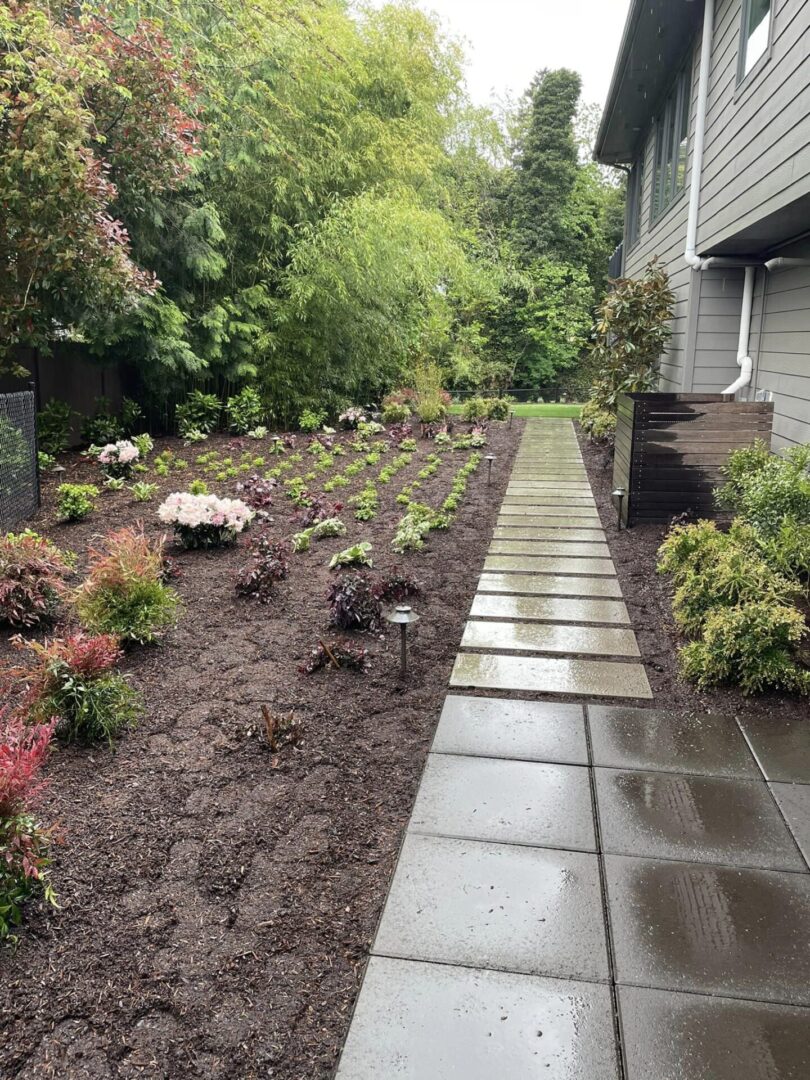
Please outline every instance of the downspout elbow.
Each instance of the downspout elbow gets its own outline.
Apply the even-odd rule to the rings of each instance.
[[[750,384],[753,372],[753,359],[749,354],[738,358],[737,362],[740,367],[740,373],[737,379],[725,389],[721,392],[725,395],[735,395],[737,391],[746,387]]]

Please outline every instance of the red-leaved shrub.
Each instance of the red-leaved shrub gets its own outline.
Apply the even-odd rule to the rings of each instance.
[[[28,724],[17,714],[13,714],[7,708],[0,711],[0,819],[12,817],[30,808],[47,783],[38,776],[48,753],[51,739],[55,726],[55,720],[40,724]]]
[[[66,589],[65,581],[71,570],[68,560],[62,552],[47,540],[32,532],[0,535],[0,622],[16,627],[32,627],[51,620]]]

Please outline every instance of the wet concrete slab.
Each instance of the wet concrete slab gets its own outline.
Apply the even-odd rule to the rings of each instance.
[[[478,621],[471,621],[466,624],[461,643],[462,648],[483,649],[495,652],[532,652],[577,655],[612,656],[636,658],[640,655],[634,632],[630,629],[536,623],[517,623]]]
[[[651,698],[652,694],[643,666],[639,664],[577,659],[531,658],[502,655],[460,654],[456,659],[450,680],[451,686],[473,688],[509,690],[529,693],[568,694],[586,697]]]
[[[486,572],[480,576],[478,589],[479,593],[490,593],[519,595],[561,596],[591,598],[610,598],[621,599],[621,589],[617,578],[600,577],[594,578],[571,575],[541,575]]]
[[[545,517],[552,517],[566,519],[573,522],[576,518],[575,525],[588,520],[600,525],[600,519],[596,509],[585,506],[540,506],[522,505],[518,503],[504,503],[501,508],[497,524],[502,524],[502,519],[510,519],[514,522],[518,519],[524,519],[518,524],[523,524],[527,521],[535,520],[539,522]]]
[[[435,754],[453,754],[587,765],[588,759],[583,710],[581,705],[525,701],[503,698],[490,698],[447,695],[431,750]]]
[[[781,811],[798,845],[802,852],[806,863],[810,866],[810,785],[778,783],[772,783],[770,787]]]
[[[540,596],[519,596],[477,593],[474,598],[470,614],[471,618],[495,618],[508,620],[525,619],[536,621],[630,625],[630,618],[625,604],[617,600],[581,598],[564,598]]]
[[[715,715],[700,715],[657,709],[640,709],[622,706],[590,706],[589,721],[594,765],[616,768],[687,773],[759,779],[761,774],[736,724],[731,718]]]
[[[810,1076],[810,1016],[806,1009],[758,1002],[622,986],[617,989],[626,1080],[802,1080]]]
[[[524,506],[552,506],[595,507],[595,501],[590,493],[564,493],[557,490],[545,493],[540,491],[532,493],[523,491],[519,492],[510,491],[505,494],[503,506],[511,505]]]
[[[790,722],[767,717],[762,719],[740,718],[738,722],[766,778],[775,781],[810,784],[810,722]]]
[[[494,531],[493,538],[499,540],[533,540],[549,542],[572,543],[588,542],[593,543],[605,543],[605,534],[603,530],[598,528],[590,529],[584,528],[572,529],[525,527],[509,528],[497,526]]]
[[[810,1006],[810,874],[735,868],[686,862],[668,862],[608,855],[605,864],[617,983]]]
[[[372,951],[379,955],[516,972],[604,982],[609,976],[597,857],[593,854],[452,839],[407,833]]]
[[[797,847],[766,785],[760,781],[654,772],[634,772],[597,768],[595,772],[598,810],[604,852],[652,858],[728,864],[766,869],[804,871],[806,867]]]
[[[433,754],[428,759],[408,829],[418,833],[492,842],[595,851],[596,845],[588,769],[580,766]]]
[[[576,530],[583,528],[601,528],[601,523],[598,515],[594,513],[560,516],[561,512],[547,514],[514,516],[510,514],[498,516],[497,523],[497,528],[525,528],[534,526],[540,528],[552,528]]]
[[[371,957],[336,1078],[342,1080],[486,1080],[540,1076],[570,1080],[619,1080],[609,988],[601,985],[376,957]]]
[[[592,576],[616,576],[615,567],[610,559],[551,557],[520,555],[491,555],[486,557],[483,571],[494,571],[514,573],[528,572],[567,575],[565,574]]]
[[[489,550],[489,554],[515,554],[524,555],[610,558],[610,552],[607,544],[594,542],[574,542],[546,541],[534,539],[497,539],[492,541]]]

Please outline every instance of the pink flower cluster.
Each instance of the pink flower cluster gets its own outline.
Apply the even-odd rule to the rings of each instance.
[[[98,461],[103,465],[130,465],[138,460],[140,455],[137,447],[130,440],[120,440],[115,443],[111,443],[104,446],[98,455]]]
[[[220,498],[215,495],[195,495],[188,492],[175,492],[167,497],[158,510],[158,516],[162,522],[187,529],[196,529],[211,526],[228,530],[234,533],[241,533],[255,515],[253,511],[241,500]]]

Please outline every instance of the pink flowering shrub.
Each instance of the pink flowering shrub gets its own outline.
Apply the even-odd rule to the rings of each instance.
[[[0,940],[11,936],[13,928],[21,924],[23,902],[38,888],[50,903],[56,903],[48,877],[50,833],[41,826],[32,814],[33,804],[46,785],[39,775],[43,762],[47,756],[55,722],[31,725],[4,709],[0,713]]]
[[[97,459],[101,465],[106,475],[117,478],[122,477],[128,477],[131,473],[132,467],[139,459],[140,453],[137,447],[129,440],[120,440],[115,443],[110,443],[104,446],[99,453]]]
[[[157,512],[161,521],[173,526],[176,535],[185,548],[205,548],[222,546],[233,542],[256,515],[243,501],[218,497],[214,495],[194,495],[188,492],[177,492],[168,496]]]

